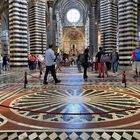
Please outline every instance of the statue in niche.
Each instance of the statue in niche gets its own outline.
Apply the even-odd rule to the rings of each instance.
[[[76,44],[73,44],[69,52],[70,56],[76,56],[78,53],[78,51],[75,45]]]

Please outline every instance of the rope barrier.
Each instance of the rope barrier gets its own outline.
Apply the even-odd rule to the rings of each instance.
[[[83,112],[77,113],[64,113],[52,112],[38,111],[27,109],[23,109],[16,107],[12,107],[4,105],[0,105],[2,107],[11,109],[15,109],[20,111],[24,111],[38,113],[52,115],[102,115],[114,113],[118,113],[127,111],[131,111],[140,109],[140,106],[132,108],[130,108],[119,110],[113,110],[106,112],[99,112],[87,113],[85,112],[81,113]]]
[[[39,79],[41,82],[42,80],[42,79],[38,77],[34,76],[30,74],[26,74],[28,75],[32,77],[32,78]]]

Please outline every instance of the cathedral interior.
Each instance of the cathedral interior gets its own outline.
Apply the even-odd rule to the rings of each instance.
[[[132,53],[135,48],[140,46],[140,0],[51,0],[0,0],[0,55],[8,57],[8,66],[4,69],[0,66],[0,140],[140,140],[140,77],[134,77],[135,73],[132,69],[131,63]],[[37,68],[30,70],[28,66],[28,59],[30,54],[44,56],[46,50],[51,43],[53,46],[53,50],[61,55],[61,70],[57,71],[57,77],[62,81],[56,85],[50,73],[48,76],[48,85],[43,85],[43,78],[45,70],[45,65],[41,73]],[[106,53],[111,53],[114,47],[119,54],[119,67],[116,75],[113,74],[112,70],[109,71],[109,77],[99,78],[95,63],[92,62],[98,51],[101,46]],[[90,61],[92,65],[88,69],[88,77],[87,81],[83,81],[83,68],[79,73],[76,63],[78,55],[84,52],[85,48],[89,48]],[[69,64],[72,59],[75,63]]]

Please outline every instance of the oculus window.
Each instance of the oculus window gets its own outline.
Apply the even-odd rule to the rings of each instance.
[[[67,20],[71,23],[77,23],[80,19],[80,14],[79,10],[75,9],[71,9],[67,12],[66,16],[67,14]]]

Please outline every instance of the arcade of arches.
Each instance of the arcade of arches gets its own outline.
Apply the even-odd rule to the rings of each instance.
[[[5,54],[9,56],[10,62],[11,67],[27,67],[27,55],[31,53],[36,55],[44,53],[49,43],[60,48],[60,50],[65,51],[64,53],[68,53],[68,48],[72,45],[70,44],[75,44],[76,48],[76,49],[89,47],[91,56],[95,56],[97,52],[99,47],[104,47],[106,52],[111,52],[113,47],[117,48],[119,52],[120,58],[120,65],[128,66],[131,56],[131,52],[139,45],[140,39],[139,35],[140,29],[140,19],[138,15],[139,11],[139,1],[135,0],[130,3],[126,1],[126,3],[120,0],[98,0],[100,1],[92,0],[65,0],[67,1],[61,0],[25,0],[22,2],[11,0],[2,0],[1,4],[0,13],[1,16],[0,25],[1,36],[0,53]],[[82,32],[82,40],[78,41],[76,36],[73,40],[72,35],[79,36],[78,32]],[[69,32],[69,30],[73,30],[70,34],[72,34],[71,38],[66,38],[66,32]],[[130,12],[132,8],[134,12]],[[131,41],[128,39],[131,38]],[[66,45],[68,42],[68,46]],[[65,45],[67,46],[65,49]]]
[[[0,0],[0,54],[9,58],[8,68],[0,70],[0,140],[72,140],[140,140],[140,77],[136,77],[130,65],[131,55],[133,50],[140,45],[140,0],[52,0]],[[43,84],[45,65],[38,69],[40,66],[35,64],[34,70],[28,68],[28,55],[43,56],[49,44],[53,44],[54,50],[59,52],[62,63],[65,55],[70,60],[76,60],[78,55],[82,53],[87,48],[89,49],[90,61],[90,66],[87,71],[88,78],[83,80],[83,67],[79,68],[76,62],[71,65],[61,65],[60,69],[57,69],[57,77],[62,81],[56,84],[50,74],[48,74],[47,85]],[[95,56],[101,46],[106,53],[111,53],[114,47],[119,54],[119,63],[118,72],[114,74],[111,68],[108,72],[108,76],[106,75],[99,77],[98,72],[97,63],[91,61]]]

